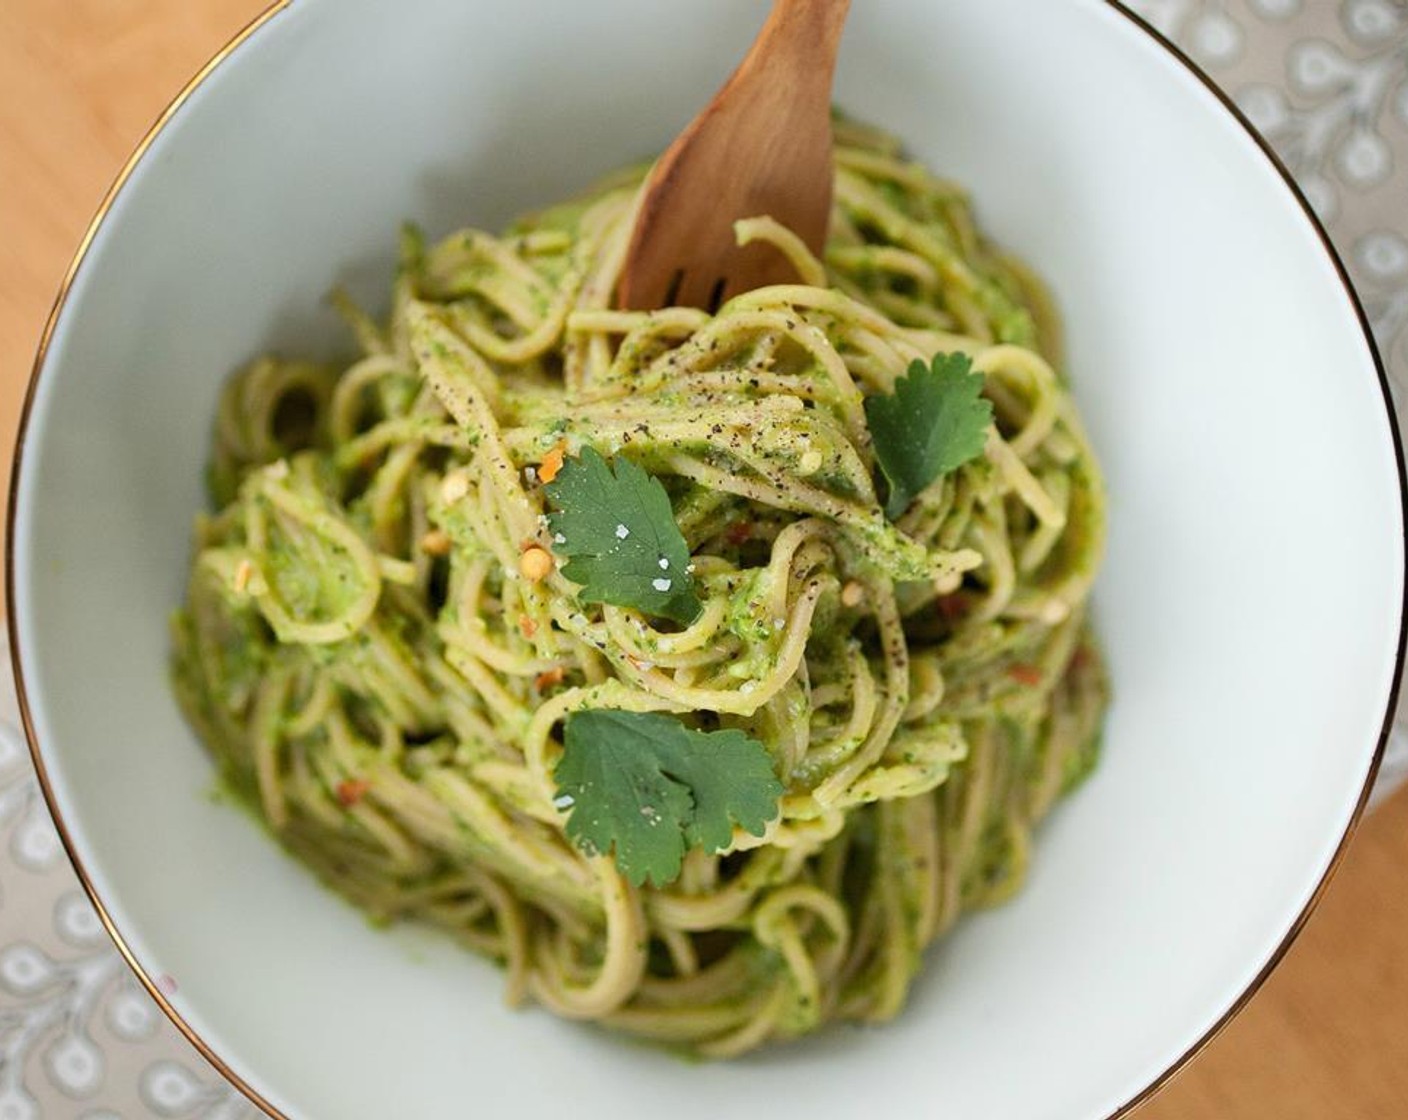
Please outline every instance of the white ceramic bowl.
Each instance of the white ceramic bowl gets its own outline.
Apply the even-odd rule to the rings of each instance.
[[[1376,761],[1399,659],[1404,557],[1400,473],[1381,372],[1346,281],[1303,205],[1226,105],[1173,53],[1105,0],[857,3],[840,62],[839,103],[907,138],[921,158],[972,187],[985,225],[1053,282],[1066,315],[1075,389],[1109,476],[1113,536],[1097,602],[1117,686],[1102,769],[1041,831],[1030,887],[1010,906],[970,919],[934,953],[905,1016],[881,1030],[844,1030],[740,1063],[692,1066],[536,1011],[505,1011],[496,970],[432,935],[374,931],[233,810],[207,798],[213,771],[168,694],[166,616],[179,597],[217,387],[229,370],[266,348],[321,352],[339,335],[322,295],[339,280],[373,302],[384,297],[398,221],[493,226],[662,146],[723,77],[761,19],[762,0],[522,0],[300,0],[254,29],[183,101],[117,192],[58,311],[28,412],[12,517],[14,640],[35,751],[73,856],[124,949],[146,977],[175,977],[169,1012],[272,1112],[322,1120],[524,1115],[823,1118],[880,1114],[986,1120],[1089,1120],[1114,1114],[1158,1080],[1243,998],[1283,948],[1334,861]]]

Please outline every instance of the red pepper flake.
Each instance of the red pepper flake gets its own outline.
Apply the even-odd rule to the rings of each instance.
[[[967,614],[971,607],[969,597],[960,592],[944,596],[942,596],[935,600],[935,607],[940,616],[946,621],[951,622],[959,621]]]
[[[525,639],[532,639],[538,628],[538,623],[526,614],[520,614],[517,620],[518,628]]]
[[[371,789],[371,782],[365,779],[359,778],[355,779],[345,779],[338,783],[336,790],[336,795],[339,802],[344,808],[349,808],[360,802]]]
[[[560,666],[556,666],[539,674],[535,680],[535,687],[540,693],[562,682],[565,677],[565,670]]]
[[[1014,664],[1008,668],[1007,672],[1009,677],[1021,684],[1029,686],[1037,686],[1043,681],[1043,673],[1038,667],[1026,664]]]
[[[739,546],[750,540],[752,533],[752,525],[748,522],[740,521],[732,524],[726,529],[724,535],[727,542],[735,546]]]
[[[567,446],[565,441],[561,441],[545,454],[537,469],[537,476],[544,483],[551,483],[556,478],[564,463]]]

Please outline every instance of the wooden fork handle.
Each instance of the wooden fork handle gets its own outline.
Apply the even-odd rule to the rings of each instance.
[[[748,54],[740,65],[735,77],[756,66],[758,59],[779,60],[788,54],[810,60],[812,66],[791,68],[792,74],[804,74],[829,97],[839,47],[851,0],[775,0],[770,14]]]
[[[767,113],[801,122],[817,119],[815,109],[819,103],[828,110],[839,47],[851,0],[775,0],[771,12],[747,54],[714,99],[710,108],[716,110],[726,106],[736,113]]]
[[[738,292],[795,278],[795,271],[782,254],[769,245],[736,246],[732,222],[766,213],[791,228],[817,256],[824,248],[831,203],[832,168],[830,98],[840,39],[851,0],[777,0],[747,55],[710,102],[658,160],[646,182],[618,288],[620,306],[647,310],[673,302],[710,309]]]

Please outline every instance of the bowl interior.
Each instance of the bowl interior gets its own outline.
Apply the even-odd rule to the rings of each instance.
[[[437,235],[466,222],[490,228],[660,148],[719,82],[761,21],[761,0],[484,4],[447,0],[303,0],[266,23],[187,100],[123,188],[78,274],[48,353],[24,444],[13,537],[17,640],[33,725],[55,800],[88,876],[144,970],[176,978],[175,1008],[231,1069],[291,1117],[443,1116],[470,1106],[537,1116],[569,1099],[579,1117],[736,1115],[766,1099],[772,1115],[830,1117],[894,1106],[989,1120],[1102,1117],[1142,1091],[1230,1007],[1275,952],[1326,871],[1362,791],[1384,720],[1398,647],[1404,552],[1398,475],[1380,379],[1353,306],[1312,225],[1267,160],[1210,91],[1104,0],[857,4],[842,53],[838,103],[904,137],[922,160],[973,189],[985,227],[1050,279],[1066,317],[1075,393],[1110,478],[1112,541],[1096,601],[1117,688],[1102,769],[1041,831],[1029,886],[1011,906],[969,919],[935,952],[903,1018],[881,1030],[845,1030],[734,1065],[694,1066],[537,1013],[505,1010],[495,969],[431,935],[374,930],[279,852],[243,814],[208,798],[213,772],[166,687],[167,615],[180,596],[217,389],[228,371],[265,349],[330,354],[347,347],[322,297],[336,282],[383,307],[399,220],[412,217]]]

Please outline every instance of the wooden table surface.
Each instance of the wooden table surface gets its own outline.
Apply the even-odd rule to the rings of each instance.
[[[10,447],[36,341],[69,258],[107,185],[157,113],[200,64],[264,6],[261,0],[0,0],[0,446]],[[1403,790],[1362,824],[1321,906],[1279,968],[1243,1013],[1173,1081],[1137,1113],[1138,1120],[1394,1120],[1408,1117],[1408,790]]]

